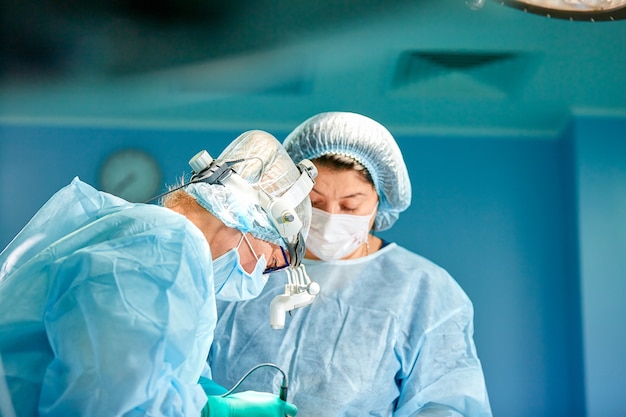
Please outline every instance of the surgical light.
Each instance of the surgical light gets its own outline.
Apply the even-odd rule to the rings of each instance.
[[[598,21],[602,21],[621,20],[626,18],[626,0],[494,0],[502,4],[519,9],[525,12],[542,15],[548,17],[573,20]]]

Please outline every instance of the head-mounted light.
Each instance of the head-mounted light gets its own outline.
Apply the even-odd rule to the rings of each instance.
[[[305,243],[302,234],[303,223],[296,213],[295,209],[309,194],[314,184],[314,180],[317,175],[317,168],[308,160],[304,160],[297,165],[301,174],[297,181],[280,197],[275,198],[263,190],[260,186],[256,189],[236,172],[232,166],[244,160],[224,161],[215,161],[207,151],[203,150],[194,156],[189,163],[194,173],[189,183],[205,182],[209,184],[218,184],[226,186],[233,190],[239,198],[260,205],[268,216],[271,222],[285,242],[289,253],[291,267],[298,267],[304,257],[305,249]]]

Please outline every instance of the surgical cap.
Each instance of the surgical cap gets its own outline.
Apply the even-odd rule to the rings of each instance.
[[[291,188],[300,176],[300,172],[279,141],[269,133],[257,129],[240,134],[216,159],[220,161],[242,161],[233,165],[234,170],[255,189],[261,189],[274,198],[280,197]],[[287,243],[274,226],[265,210],[255,201],[245,198],[226,186],[199,182],[187,186],[186,190],[199,204],[221,220],[226,226],[237,229],[244,233],[250,233],[257,238],[287,248]],[[302,222],[302,236],[306,238],[310,224],[311,214],[310,198],[306,196],[295,208],[296,213]]]
[[[389,229],[399,217],[399,213],[409,207],[411,199],[411,186],[406,166],[399,148],[390,132],[379,123],[363,115],[346,112],[328,112],[316,115],[303,122],[288,135],[283,144],[294,161],[305,159],[313,159],[326,155],[336,154],[350,157],[365,167],[370,174],[379,197],[379,205],[373,229],[379,231]]]

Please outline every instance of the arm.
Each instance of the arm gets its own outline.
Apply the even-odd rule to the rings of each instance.
[[[41,393],[40,414],[46,416],[89,415],[165,415],[169,416],[198,415],[207,398],[197,382],[211,340],[215,315],[213,294],[204,287],[212,281],[199,277],[193,269],[194,261],[185,258],[198,254],[179,240],[168,238],[169,242],[150,236],[143,238],[120,238],[79,250],[64,258],[54,270],[56,275],[46,311],[45,323],[54,358],[47,369]]]
[[[408,416],[491,417],[491,412],[484,377],[473,339],[473,308],[471,302],[457,284],[441,270],[441,279],[418,288],[417,308],[408,317],[422,317],[426,324],[418,329],[411,326],[405,346],[401,353],[403,368],[398,377],[398,383],[401,391],[394,417]]]

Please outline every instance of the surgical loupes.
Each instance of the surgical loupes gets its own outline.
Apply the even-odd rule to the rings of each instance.
[[[270,304],[270,326],[274,329],[280,329],[284,328],[285,322],[285,314],[295,309],[303,307],[312,303],[320,290],[319,284],[311,280],[306,272],[305,266],[302,264],[296,268],[289,268],[285,270],[289,282],[285,286],[285,292],[275,297]]]

